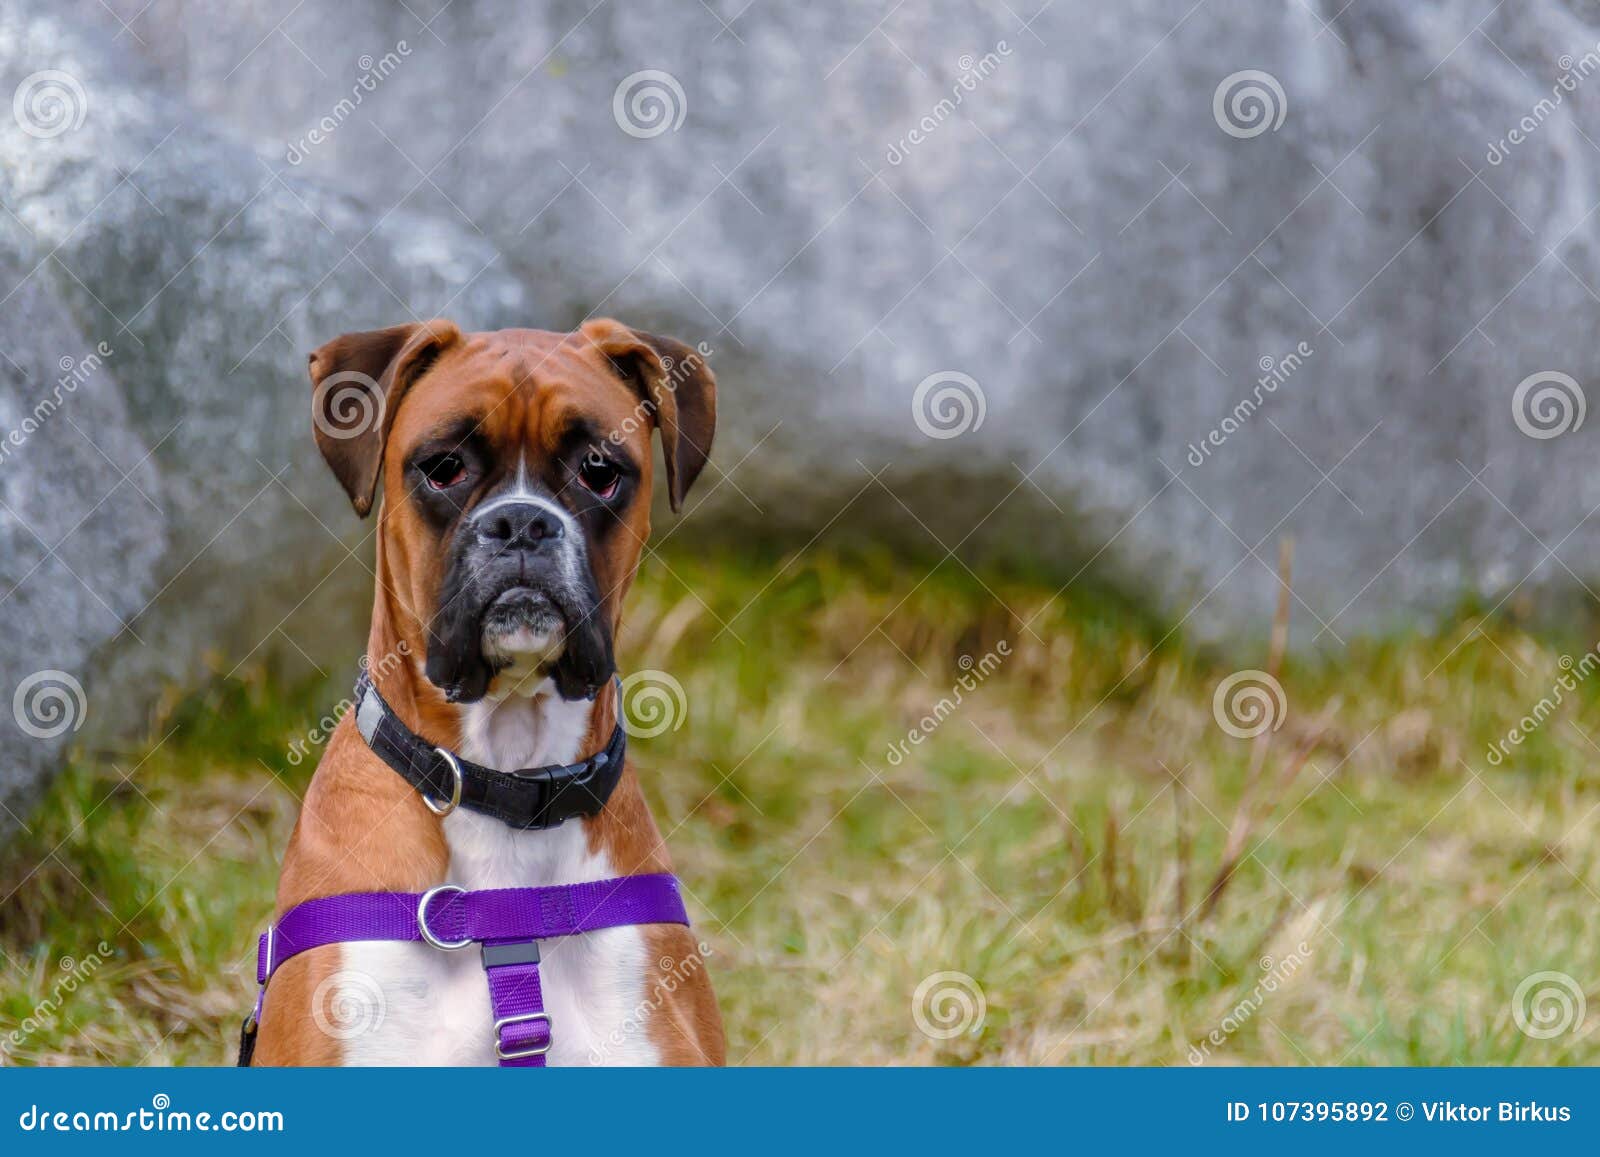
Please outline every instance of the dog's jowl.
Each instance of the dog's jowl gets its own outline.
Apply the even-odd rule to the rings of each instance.
[[[262,940],[263,999],[247,1028],[255,1064],[721,1064],[724,1033],[700,948],[686,921],[666,850],[625,753],[614,655],[621,610],[650,528],[653,430],[661,437],[667,496],[675,512],[704,466],[715,426],[715,379],[696,350],[606,319],[569,333],[517,330],[470,334],[443,320],[342,335],[310,355],[315,435],[323,456],[362,517],[377,509],[376,590],[357,706],[342,719],[315,774],[284,860],[273,929]]]

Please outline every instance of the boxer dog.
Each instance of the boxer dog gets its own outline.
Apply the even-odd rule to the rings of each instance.
[[[364,668],[389,710],[417,736],[478,764],[505,771],[575,762],[605,748],[620,711],[612,651],[623,605],[649,531],[652,482],[651,430],[660,431],[667,495],[675,513],[705,463],[715,425],[715,379],[697,350],[608,320],[591,320],[572,333],[517,330],[467,334],[446,320],[338,336],[310,355],[315,434],[321,454],[363,518],[379,496],[375,596]],[[312,898],[352,892],[418,892],[443,884],[482,889],[568,884],[671,870],[665,846],[629,763],[599,813],[531,831],[461,807],[443,816],[369,747],[349,710],[333,733],[304,800],[282,867],[276,913]],[[476,952],[445,952],[418,942],[362,941],[317,947],[285,962],[268,987],[253,1063],[273,1065],[475,1065],[496,1063],[490,1001]],[[546,942],[541,970],[551,1029],[550,1064],[722,1064],[722,1021],[695,939],[681,924],[616,927]]]

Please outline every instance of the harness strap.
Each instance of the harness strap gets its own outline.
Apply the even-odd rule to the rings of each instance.
[[[350,941],[422,941],[447,952],[480,943],[495,1023],[496,1053],[503,1066],[540,1066],[551,1045],[553,1026],[544,1008],[538,968],[540,940],[622,926],[689,922],[676,877],[666,873],[638,875],[571,885],[469,891],[447,884],[422,893],[350,893],[308,900],[287,911],[258,941],[257,978],[262,989],[241,1041],[241,1064],[248,1065],[268,981],[284,962],[312,948]]]
[[[485,942],[482,952],[494,1020],[495,1050],[501,1067],[543,1067],[552,1042],[553,1023],[544,1008],[539,969],[540,954],[537,940]]]

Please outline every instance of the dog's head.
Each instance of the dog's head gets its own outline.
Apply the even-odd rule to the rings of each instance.
[[[705,463],[715,426],[715,380],[699,350],[607,320],[592,320],[573,333],[514,330],[469,334],[438,320],[340,336],[310,354],[314,431],[320,451],[362,517],[371,510],[382,478],[381,542],[397,614],[412,619],[400,629],[425,643],[425,676],[455,702],[481,700],[498,670],[514,664],[547,672],[564,699],[589,698],[613,673],[612,641],[621,604],[648,534],[652,481],[651,430],[660,430],[669,501],[675,512]]]

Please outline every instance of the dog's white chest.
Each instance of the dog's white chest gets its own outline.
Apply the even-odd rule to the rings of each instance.
[[[343,945],[344,984],[378,1002],[361,1020],[363,1030],[343,1040],[345,1063],[373,1065],[495,1065],[496,1061],[488,988],[478,946],[447,952],[419,943],[363,942]],[[634,926],[542,941],[540,972],[544,1004],[551,1017],[552,1045],[548,1065],[653,1065],[660,1061],[646,1031],[645,985],[650,966],[642,931]],[[613,877],[618,871],[605,855],[590,853],[583,826],[575,820],[549,831],[519,832],[494,819],[459,810],[442,821],[451,856],[449,882],[470,890],[577,883]],[[503,769],[573,761],[587,726],[588,705],[516,698],[497,703],[486,700],[469,708],[462,754],[475,762]]]

